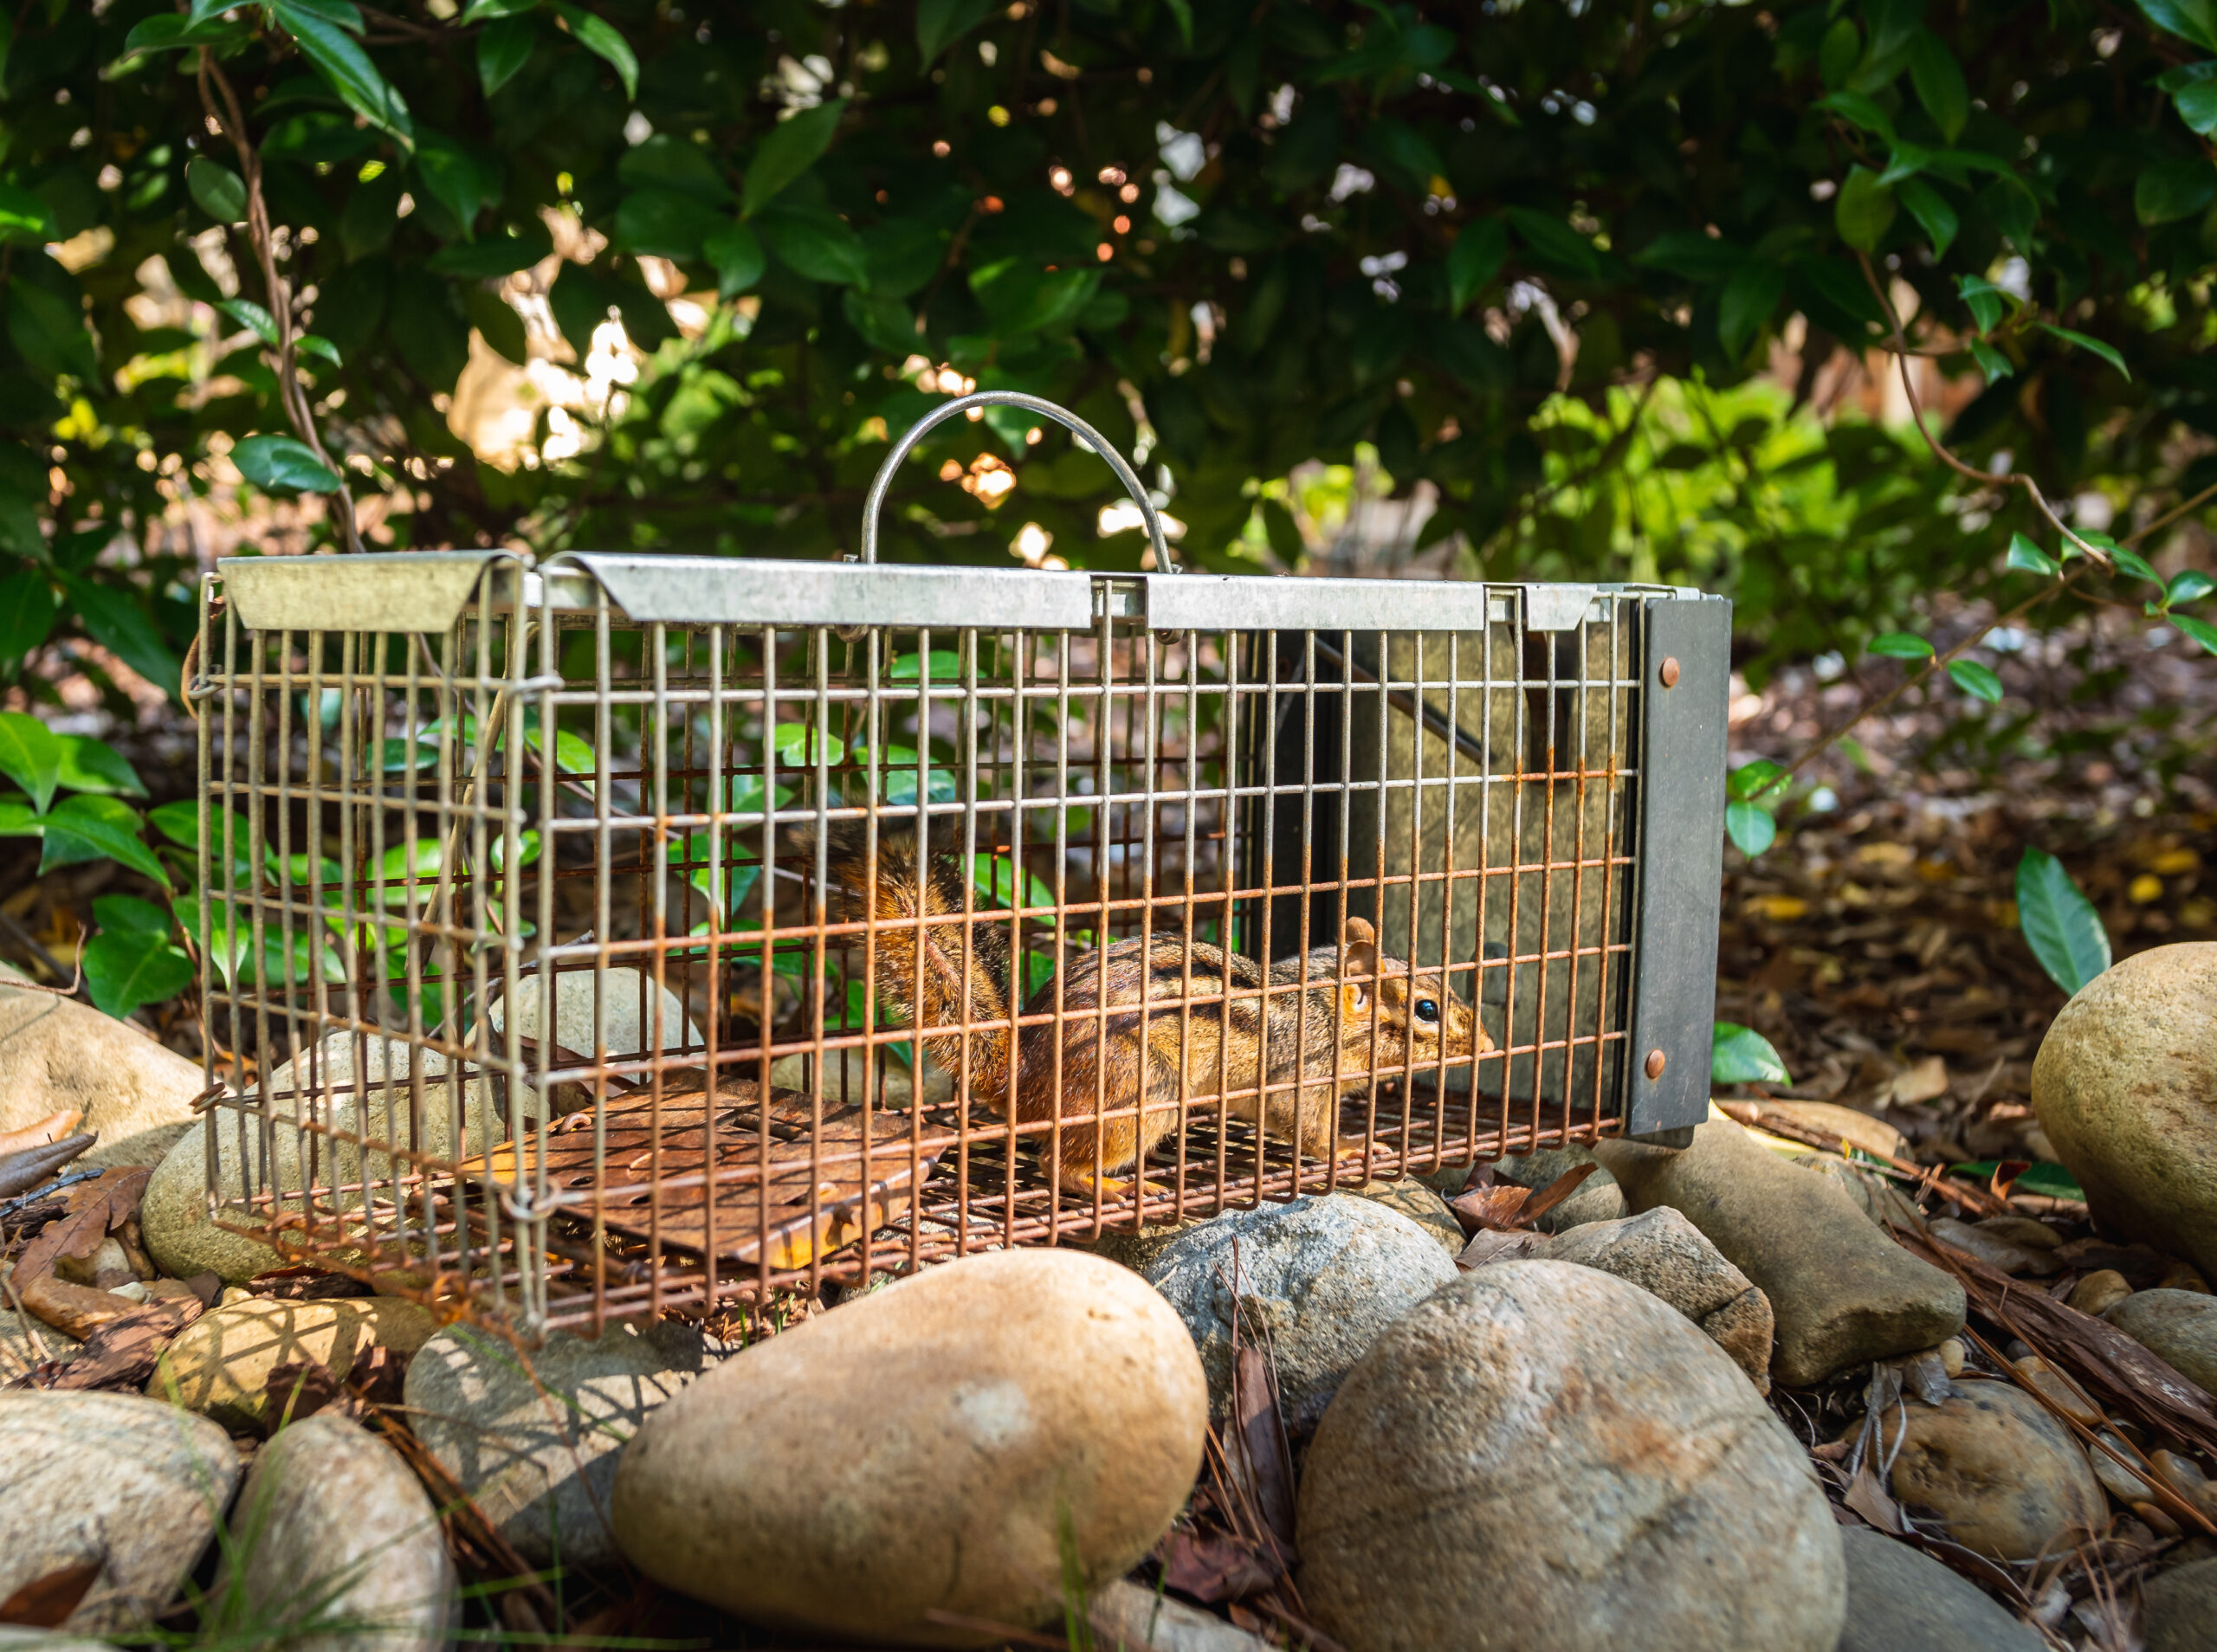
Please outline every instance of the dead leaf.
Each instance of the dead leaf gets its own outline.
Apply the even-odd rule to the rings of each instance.
[[[1509,1231],[1528,1225],[1522,1221],[1524,1207],[1532,1196],[1532,1190],[1509,1184],[1501,1184],[1467,1190],[1449,1203],[1469,1234],[1479,1231]]]
[[[1910,1106],[1924,1104],[1939,1099],[1948,1093],[1950,1079],[1943,1060],[1936,1055],[1921,1061],[1895,1075],[1888,1091],[1894,1105]]]
[[[58,1629],[75,1610],[100,1574],[101,1564],[96,1561],[73,1565],[24,1584],[0,1604],[0,1623],[36,1629]]]
[[[0,1158],[61,1140],[72,1133],[83,1117],[81,1110],[65,1110],[48,1116],[31,1125],[0,1134]]]
[[[65,1167],[96,1143],[96,1134],[80,1134],[59,1141],[29,1146],[0,1156],[0,1198],[31,1191]]]
[[[136,1214],[152,1171],[142,1167],[115,1167],[70,1191],[70,1215],[41,1232],[19,1258],[12,1281],[25,1307],[50,1326],[86,1340],[100,1326],[137,1312],[139,1305],[95,1287],[72,1284],[57,1277],[55,1269],[64,1258],[82,1262],[92,1257],[109,1234],[121,1229]]]
[[[195,1297],[160,1299],[108,1320],[94,1328],[76,1356],[61,1368],[45,1387],[62,1391],[139,1391],[153,1373],[162,1352],[182,1330],[200,1316],[204,1308]]]
[[[1254,1546],[1227,1533],[1202,1533],[1181,1527],[1172,1530],[1158,1550],[1166,1585],[1199,1604],[1211,1605],[1254,1596],[1273,1586],[1284,1573],[1274,1557],[1261,1552]]]
[[[1535,1195],[1521,1212],[1522,1225],[1534,1227],[1542,1216],[1570,1197],[1586,1179],[1600,1168],[1599,1165],[1590,1163],[1572,1167]]]
[[[1467,1272],[1494,1262],[1527,1259],[1544,1249],[1548,1242],[1548,1236],[1531,1230],[1491,1230],[1477,1232],[1457,1259],[1458,1268]]]
[[[1866,1455],[1855,1476],[1842,1496],[1841,1502],[1876,1528],[1890,1535],[1900,1536],[1905,1528],[1900,1507],[1878,1479],[1870,1455]]]
[[[1236,1349],[1233,1374],[1232,1419],[1237,1452],[1252,1490],[1257,1508],[1267,1527],[1283,1546],[1283,1560],[1292,1565],[1296,1500],[1294,1472],[1273,1374],[1264,1353],[1250,1344]]]

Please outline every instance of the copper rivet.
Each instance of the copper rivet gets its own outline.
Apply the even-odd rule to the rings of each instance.
[[[1674,687],[1679,681],[1681,673],[1679,663],[1675,657],[1666,657],[1661,664],[1659,674],[1661,684],[1666,688]]]
[[[1660,1049],[1650,1051],[1645,1060],[1645,1069],[1646,1075],[1651,1081],[1659,1079],[1664,1070],[1666,1061],[1664,1052]]]

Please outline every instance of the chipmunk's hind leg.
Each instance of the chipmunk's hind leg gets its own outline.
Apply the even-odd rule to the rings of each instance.
[[[1176,1127],[1177,1073],[1158,1059],[1147,1061],[1147,1102],[1135,1120],[1128,1111],[1135,1098],[1140,1062],[1135,1039],[1111,1040],[1108,1107],[1112,1115],[1104,1119],[1083,1118],[1066,1124],[1060,1133],[1060,1184],[1064,1191],[1090,1199],[1097,1190],[1103,1197],[1120,1198],[1138,1191],[1141,1197],[1165,1196],[1168,1190],[1138,1175],[1122,1178],[1113,1172],[1139,1170],[1153,1149]]]

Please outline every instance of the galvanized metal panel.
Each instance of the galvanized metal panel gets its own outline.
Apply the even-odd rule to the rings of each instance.
[[[227,558],[218,561],[226,597],[242,624],[252,629],[443,633],[458,621],[488,563],[514,558],[514,553],[494,550],[269,558]]]
[[[1640,766],[1639,896],[1626,1135],[1646,1139],[1691,1128],[1708,1116],[1715,1004],[1724,818],[1731,604],[1722,598],[1658,600],[1649,604],[1643,673],[1643,746]],[[1664,686],[1675,661],[1676,684]]]
[[[1094,623],[1093,578],[1084,573],[764,559],[580,553],[566,558],[588,568],[613,602],[634,622],[747,624],[1086,629]]]
[[[1188,571],[1144,576],[1147,623],[1160,630],[1310,629],[1323,631],[1483,630],[1490,616],[1489,602],[1501,603],[1501,590],[1477,583],[1272,576],[1229,576]]]

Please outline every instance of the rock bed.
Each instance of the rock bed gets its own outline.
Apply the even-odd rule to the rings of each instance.
[[[1710,1120],[1683,1152],[1616,1143],[1308,1199],[1073,1249],[984,1255],[825,1306],[785,1303],[792,1328],[752,1341],[673,1321],[527,1347],[307,1270],[168,1277],[143,1225],[152,1159],[182,1160],[199,1069],[133,1067],[127,1107],[100,1090],[81,1050],[68,1094],[34,1093],[0,1120],[0,1166],[30,1138],[90,1127],[155,1151],[53,1176],[0,1204],[0,1620],[120,1644],[160,1631],[401,1652],[485,1637],[650,1637],[717,1644],[1056,1644],[1081,1597],[1100,1643],[1160,1648],[1762,1648],[1764,1652],[2139,1646],[2162,1652],[2217,1644],[2217,945],[2138,953],[2078,996],[2050,1029],[2031,1079],[2037,1120],[2091,1206],[1915,1171],[1916,1145],[1865,1111],[1778,1100]],[[61,1003],[56,1048],[102,1034]]]

